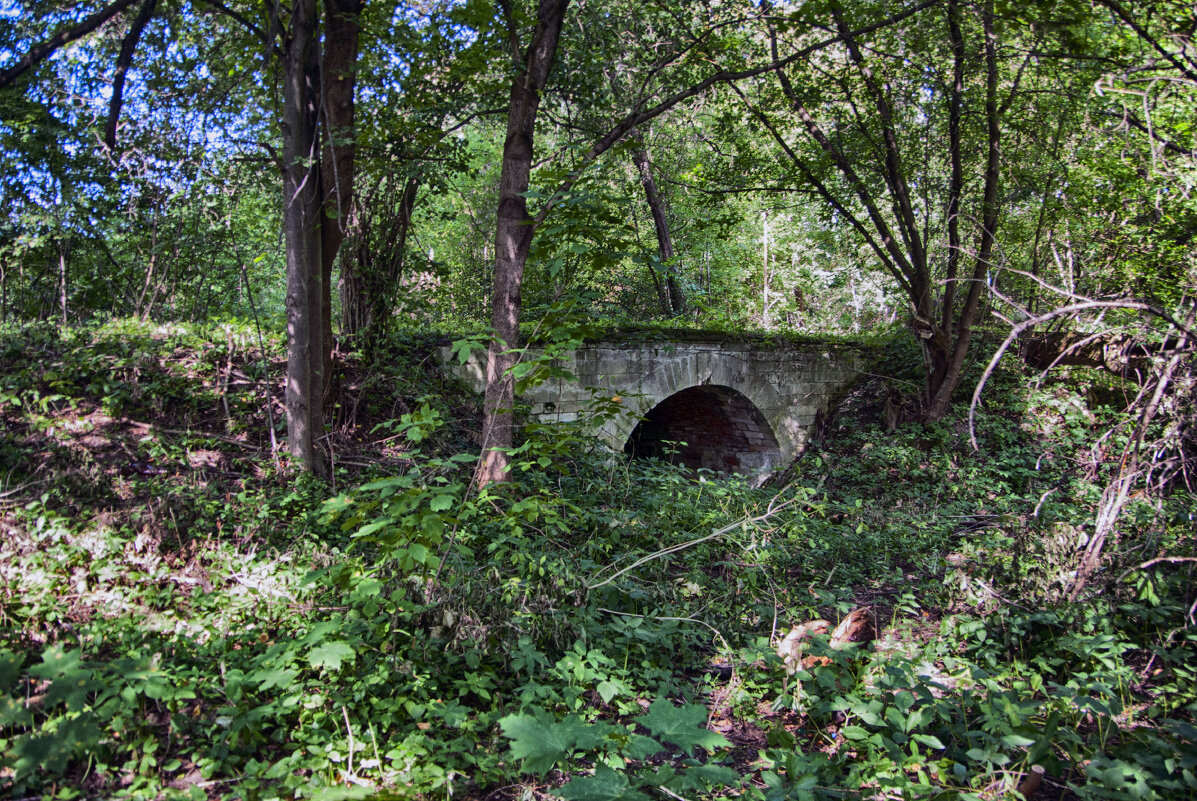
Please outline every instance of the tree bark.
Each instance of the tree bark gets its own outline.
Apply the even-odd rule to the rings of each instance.
[[[323,380],[314,370],[313,352],[322,342],[319,287],[319,224],[320,204],[317,138],[318,130],[318,54],[316,0],[296,0],[283,53],[283,194],[287,289],[288,362],[286,392],[286,416],[289,450],[297,465],[306,470],[315,470],[314,431],[321,424],[320,400]]]
[[[114,72],[108,116],[105,129],[105,143],[109,149],[115,148],[118,121],[123,102],[123,91],[127,72],[132,63],[133,56],[142,33],[152,17],[156,7],[157,0],[145,0],[138,14],[122,42]]]
[[[355,163],[355,79],[359,48],[360,18],[364,0],[324,0],[325,14],[324,48],[321,72],[321,99],[324,136],[321,164],[323,215],[320,220],[321,267],[320,274],[320,345],[321,403],[325,400],[331,383],[333,342],[331,318],[331,285],[332,271],[344,239],[353,198]]]
[[[685,300],[679,285],[673,245],[664,203],[655,183],[651,170],[651,161],[640,130],[634,130],[629,134],[635,144],[632,150],[632,159],[638,173],[653,220],[658,244],[658,254],[664,277],[664,282],[660,292],[663,314],[672,317],[678,315],[684,310]]]
[[[492,339],[488,345],[481,460],[475,478],[477,486],[506,481],[514,432],[514,379],[510,373],[515,364],[514,349],[518,344],[522,278],[534,230],[533,220],[528,212],[526,199],[534,150],[534,128],[542,91],[552,67],[569,0],[540,0],[536,26],[530,43],[522,55],[514,15],[507,0],[500,0],[507,22],[515,72],[511,87],[500,180],[500,192],[496,231],[494,290],[492,298]]]

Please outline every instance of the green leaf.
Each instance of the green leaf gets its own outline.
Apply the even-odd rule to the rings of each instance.
[[[248,676],[249,680],[259,682],[259,690],[263,691],[275,688],[284,688],[290,685],[299,672],[297,669],[275,668],[270,670],[255,671]]]
[[[24,656],[7,651],[0,651],[0,689],[6,688],[12,685],[19,677],[21,668],[24,662]]]
[[[695,745],[711,750],[731,745],[721,734],[706,729],[708,710],[702,705],[686,705],[678,707],[667,699],[659,697],[653,703],[647,713],[635,721],[663,740],[679,747],[690,756]]]
[[[24,699],[16,699],[6,695],[0,697],[0,727],[32,725],[32,712],[25,707]]]
[[[425,545],[418,543],[414,543],[406,549],[409,556],[415,564],[431,564],[434,560],[431,553]]]
[[[569,756],[577,748],[587,749],[598,745],[611,730],[611,726],[600,726],[588,724],[577,716],[571,715],[558,722],[552,716],[542,710],[536,710],[534,715],[524,714],[510,715],[500,720],[499,724],[504,736],[512,740],[511,749],[513,757],[523,760],[523,771],[531,773],[542,773],[551,769],[556,762]]]
[[[946,747],[941,740],[933,735],[921,734],[912,734],[912,739],[930,748],[937,750],[945,750]]]
[[[1024,736],[1012,733],[1000,737],[1001,742],[1010,747],[1014,748],[1031,746],[1035,744],[1036,740]]]
[[[628,737],[627,744],[621,753],[628,758],[643,761],[662,751],[664,747],[654,739],[641,735],[633,734]]]
[[[740,774],[732,768],[722,765],[708,764],[691,767],[684,772],[686,776],[700,779],[709,786],[740,786]]]
[[[599,762],[593,776],[576,778],[559,789],[556,793],[569,801],[648,801],[648,797],[639,791],[631,789],[628,778]]]
[[[81,648],[68,651],[58,645],[48,648],[42,655],[42,664],[33,666],[29,670],[29,674],[43,678],[56,678],[77,670],[81,668],[82,654]]]
[[[844,737],[850,740],[859,740],[866,739],[869,735],[868,730],[861,726],[849,725],[844,727],[840,730]]]
[[[439,512],[446,511],[453,506],[454,499],[453,495],[443,494],[433,497],[430,503],[430,509],[435,512]]]
[[[364,526],[353,535],[356,538],[364,538],[384,528],[393,524],[393,519],[389,517],[381,517],[376,519],[372,522]]]
[[[343,662],[353,662],[356,655],[355,651],[346,641],[334,640],[319,644],[310,651],[308,657],[309,664],[314,668],[324,668],[331,672],[335,672],[341,669]]]
[[[628,692],[628,688],[622,681],[607,679],[597,684],[595,689],[604,703],[609,703],[615,697],[621,694]]]

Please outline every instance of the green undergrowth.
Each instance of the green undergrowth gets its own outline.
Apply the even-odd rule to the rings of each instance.
[[[55,338],[28,330],[5,338],[6,358],[41,353],[64,376],[55,388],[35,369],[3,380],[7,467],[0,551],[0,793],[19,798],[561,797],[579,800],[744,796],[767,799],[1008,797],[1039,766],[1046,797],[1143,799],[1197,796],[1196,663],[1189,562],[1149,562],[1150,557],[1193,557],[1192,495],[1135,499],[1125,514],[1119,542],[1084,598],[1070,604],[1063,595],[1111,463],[1092,443],[1117,417],[1061,384],[1036,388],[1010,370],[985,398],[973,451],[965,416],[883,434],[867,397],[850,402],[780,487],[754,488],[739,479],[614,458],[578,427],[531,428],[515,454],[510,485],[470,490],[474,454],[463,444],[453,406],[413,385],[398,395],[360,400],[395,412],[369,424],[395,450],[331,481],[286,477],[265,450],[247,451],[235,425],[263,407],[260,397],[229,413],[223,438],[203,443],[159,432],[113,442],[159,448],[155,465],[174,465],[200,449],[218,454],[220,469],[126,474],[93,455],[93,483],[47,484],[22,447],[31,442],[65,449],[41,471],[79,470],[78,446],[51,435],[114,392],[79,372],[100,361],[128,388],[115,396],[126,418],[155,404],[209,428],[225,415],[220,393],[203,384],[203,332],[128,339],[83,331]],[[826,659],[787,678],[770,640],[817,616],[834,622],[864,604],[880,618],[881,637],[870,647],[834,651],[816,637],[810,652]],[[395,361],[419,350],[407,344],[390,352]]]

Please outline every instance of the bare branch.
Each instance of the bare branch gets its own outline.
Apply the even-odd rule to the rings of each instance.
[[[1190,563],[1197,562],[1197,557],[1158,557],[1146,561],[1125,571],[1118,577],[1117,582],[1120,582],[1127,577],[1130,573],[1148,568],[1157,564],[1166,563]]]
[[[1059,317],[1096,309],[1120,309],[1146,312],[1169,322],[1180,329],[1185,330],[1172,316],[1159,307],[1144,302],[1128,300],[1086,300],[1054,309],[1044,314],[1029,318],[1014,326],[997,350],[987,366],[973,394],[969,409],[969,421],[970,443],[975,450],[979,450],[975,432],[975,412],[982,392],[1001,358],[1013,342],[1026,331],[1035,326]]]

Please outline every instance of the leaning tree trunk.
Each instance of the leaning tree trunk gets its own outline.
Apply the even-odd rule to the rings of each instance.
[[[320,245],[319,238],[320,199],[317,139],[318,99],[318,69],[316,0],[296,0],[283,57],[284,106],[282,119],[284,228],[287,280],[286,308],[287,312],[288,358],[286,393],[286,415],[289,450],[293,458],[305,471],[316,469],[313,434],[321,422],[320,400],[323,382],[319,371],[312,369],[322,358],[313,352],[323,347],[320,321],[319,272]]]
[[[325,44],[320,74],[322,117],[325,129],[321,165],[323,215],[320,221],[321,268],[320,273],[320,372],[322,379],[318,401],[323,403],[330,387],[332,368],[331,280],[333,267],[344,240],[352,202],[355,165],[355,72],[359,47],[360,17],[364,0],[325,0]]]
[[[684,310],[685,300],[680,288],[674,262],[675,254],[664,203],[655,183],[651,170],[651,161],[641,133],[636,129],[629,134],[635,144],[632,153],[632,159],[638,173],[653,220],[658,243],[658,255],[664,274],[664,282],[660,289],[662,312],[668,316],[676,316]]]
[[[516,73],[512,80],[500,181],[500,199],[497,217],[494,292],[492,298],[492,338],[488,346],[481,461],[474,479],[479,486],[506,481],[514,432],[514,378],[510,373],[515,364],[514,348],[518,345],[522,278],[534,230],[526,201],[534,149],[534,129],[540,98],[554,60],[563,21],[570,0],[540,0],[537,23],[532,40],[522,57],[523,64],[514,64]],[[508,3],[502,2],[503,8],[511,34],[512,44],[516,47],[516,25]]]

